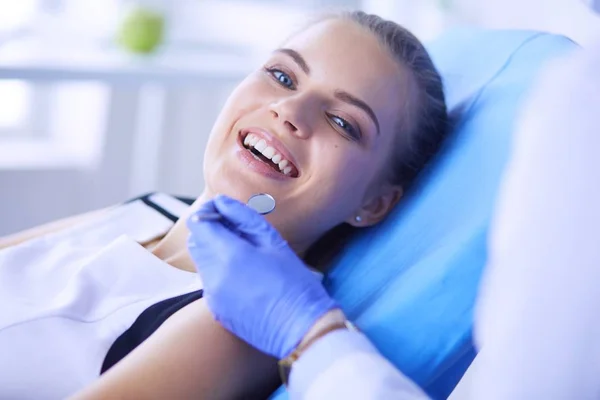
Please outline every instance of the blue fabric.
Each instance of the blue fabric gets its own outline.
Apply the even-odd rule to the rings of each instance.
[[[435,399],[447,398],[475,355],[471,339],[474,303],[482,270],[486,260],[486,236],[502,170],[507,160],[511,136],[520,105],[541,67],[550,59],[567,53],[577,46],[565,37],[535,32],[462,29],[447,33],[428,48],[445,81],[447,98],[454,129],[448,144],[401,206],[381,225],[363,233],[346,248],[326,280],[328,288],[350,317],[369,337],[380,351]],[[286,394],[281,389],[274,397],[281,400]]]

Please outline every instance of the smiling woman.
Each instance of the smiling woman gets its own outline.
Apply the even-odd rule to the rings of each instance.
[[[205,160],[206,191],[200,199],[204,201],[216,193],[226,193],[242,200],[257,191],[272,193],[278,202],[278,211],[269,218],[300,255],[332,228],[344,223],[356,226],[367,226],[378,222],[391,210],[415,175],[435,152],[445,133],[446,115],[441,82],[423,47],[411,34],[394,24],[357,12],[340,18],[324,18],[293,36],[279,49],[273,52],[262,68],[246,78],[231,95],[215,124],[209,140]],[[267,158],[279,155],[290,175],[273,174],[273,167],[244,147],[252,146]],[[244,143],[248,132],[253,135]],[[362,216],[358,224],[355,215]]]
[[[176,199],[161,197],[144,198],[127,206],[128,213],[119,208],[105,214],[120,221],[105,218],[36,240],[28,234],[26,244],[9,247],[0,253],[0,272],[8,270],[10,279],[0,281],[0,300],[6,304],[18,304],[9,294],[22,298],[15,286],[32,296],[26,303],[27,312],[16,310],[0,317],[0,354],[12,354],[20,348],[37,348],[18,358],[20,369],[29,374],[2,373],[14,369],[14,359],[0,358],[0,397],[36,397],[38,389],[50,385],[54,396],[63,397],[95,380],[79,397],[86,398],[186,398],[191,397],[234,398],[268,394],[277,384],[275,361],[229,335],[211,316],[202,297],[201,282],[196,281],[195,267],[186,250],[187,230],[184,217],[165,230],[165,220],[146,213],[158,213],[174,220],[189,213],[219,193],[244,201],[259,191],[273,195],[278,207],[266,217],[301,258],[314,253],[321,260],[320,242],[330,251],[334,244],[327,237],[340,228],[356,229],[377,224],[393,209],[424,165],[432,158],[446,134],[446,110],[441,80],[422,44],[410,33],[393,22],[359,12],[325,17],[294,35],[268,57],[263,66],[249,75],[232,93],[213,126],[204,159],[205,190],[187,212],[174,212],[182,207]],[[118,235],[132,225],[135,240]],[[38,363],[40,359],[57,360],[51,369]],[[41,292],[36,282],[44,282],[44,296]],[[62,379],[52,378],[58,369]]]

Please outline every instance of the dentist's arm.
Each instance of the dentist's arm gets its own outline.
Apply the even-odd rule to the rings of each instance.
[[[528,104],[514,139],[514,153],[503,187],[490,248],[490,259],[478,316],[477,337],[481,348],[472,377],[471,393],[475,399],[560,399],[598,399],[600,395],[600,288],[600,42],[594,49],[588,49],[567,60],[557,63],[546,72]]]
[[[420,400],[429,399],[418,386],[405,376],[383,357],[364,335],[354,331],[339,329],[323,335],[305,350],[294,364],[291,372],[288,390],[292,399],[333,399],[342,398]],[[326,319],[333,321],[345,318],[341,312],[337,315],[332,310],[316,324],[322,328],[313,328],[306,337],[319,336],[319,329],[323,332],[323,327],[327,325]]]
[[[385,360],[362,334],[344,328],[345,318],[335,303],[326,292],[317,276],[307,268],[275,230],[264,218],[243,204],[225,197],[219,197],[205,205],[199,212],[219,212],[224,218],[220,221],[198,221],[192,216],[188,223],[191,233],[188,246],[203,281],[207,303],[215,318],[228,330],[256,348],[281,360],[292,361],[289,390],[292,398],[328,399],[335,398],[390,398],[423,400],[428,398],[417,386]]]

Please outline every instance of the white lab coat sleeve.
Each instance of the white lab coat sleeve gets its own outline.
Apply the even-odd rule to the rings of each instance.
[[[415,383],[401,373],[379,353],[362,333],[343,330],[338,330],[328,334],[316,342],[294,363],[290,377],[289,395],[292,400],[307,399],[313,400],[350,399],[381,399],[424,400],[429,399]]]
[[[554,64],[546,71],[524,110],[514,138],[514,152],[503,184],[490,240],[490,255],[477,311],[476,340],[481,350],[471,378],[470,396],[474,399],[499,400],[528,400],[532,399],[583,400],[600,398],[600,44]]]

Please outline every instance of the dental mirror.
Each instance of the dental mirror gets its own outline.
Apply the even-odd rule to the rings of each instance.
[[[275,208],[275,202],[274,198],[270,195],[265,193],[259,193],[251,196],[247,203],[247,206],[253,209],[259,213],[259,214],[264,215],[271,213]]]
[[[266,193],[257,193],[259,194],[252,195],[247,202],[246,205],[262,215],[270,214],[275,208],[276,203],[274,198],[270,195]],[[221,214],[214,212],[208,212],[210,213],[199,214],[195,214],[192,218],[197,221],[202,220],[217,220],[222,218]]]

